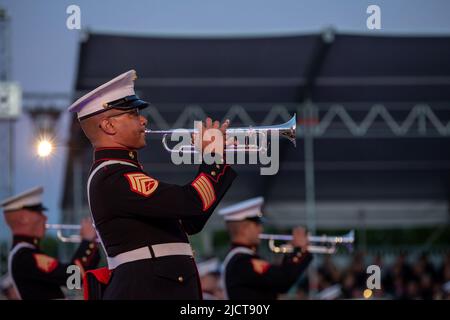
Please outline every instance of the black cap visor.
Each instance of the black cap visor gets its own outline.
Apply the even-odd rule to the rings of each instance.
[[[254,216],[256,217],[251,217],[244,219],[246,220],[254,222],[258,224],[263,224],[267,221],[266,220],[265,218],[261,216],[262,217],[258,216]]]
[[[116,109],[125,110],[137,108],[140,109],[146,108],[149,104],[148,102],[141,100],[138,96],[134,95],[132,95],[107,103],[108,107],[108,109]]]
[[[107,107],[104,109],[97,111],[79,118],[78,120],[81,121],[96,115],[112,109],[125,110],[129,110],[138,108],[140,110],[145,108],[150,105],[149,104],[149,103],[143,100],[139,99],[139,97],[135,95],[131,95],[133,96],[129,96],[113,101],[107,103]]]

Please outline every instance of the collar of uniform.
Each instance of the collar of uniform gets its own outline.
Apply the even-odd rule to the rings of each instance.
[[[37,247],[41,246],[40,245],[40,241],[38,238],[34,237],[27,236],[21,235],[14,235],[13,238],[13,246],[14,246],[19,243],[24,242],[31,244]]]
[[[139,165],[138,155],[137,151],[130,150],[125,148],[97,148],[94,153],[94,161],[96,162],[100,161],[115,160],[121,160],[134,163]]]
[[[232,242],[231,247],[233,249],[237,247],[244,247],[252,250],[256,253],[257,250],[257,246],[253,246],[247,245],[240,243],[236,242]]]

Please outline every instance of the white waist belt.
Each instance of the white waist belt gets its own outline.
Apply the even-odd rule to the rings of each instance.
[[[154,254],[153,257],[148,246],[136,249],[119,254],[114,257],[107,257],[108,267],[109,270],[113,270],[123,263],[146,259],[150,259],[159,257],[175,255],[184,255],[193,256],[193,252],[191,247],[189,243],[164,243],[164,244],[151,245],[151,247]]]

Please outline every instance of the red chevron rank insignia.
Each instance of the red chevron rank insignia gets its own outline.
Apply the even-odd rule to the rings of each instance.
[[[48,256],[44,254],[33,254],[33,256],[35,260],[37,268],[41,270],[42,272],[49,273],[53,271],[58,265],[58,262],[55,258]]]
[[[151,195],[157,188],[159,183],[158,182],[158,181],[150,177],[143,173],[139,172],[135,173],[129,173],[125,174],[126,179],[127,178],[130,185],[130,190],[134,192],[147,197]]]
[[[251,259],[252,266],[254,271],[259,274],[263,274],[269,270],[270,266],[270,264],[266,261],[259,259]]]

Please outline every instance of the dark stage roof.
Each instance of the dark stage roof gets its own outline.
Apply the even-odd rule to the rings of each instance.
[[[420,37],[366,36],[331,34],[247,38],[143,37],[96,34],[89,34],[87,40],[81,43],[75,91],[79,96],[129,69],[137,70],[136,90],[140,97],[152,103],[152,109],[148,111],[149,126],[154,129],[188,123],[204,114],[221,119],[237,106],[233,126],[249,125],[248,118],[257,126],[267,119],[267,115],[282,104],[285,111],[277,113],[270,119],[273,123],[281,123],[308,102],[322,106],[320,117],[333,104],[352,105],[350,114],[357,122],[362,121],[373,104],[381,103],[399,123],[404,121],[415,104],[440,105],[436,114],[447,122],[450,118],[448,103],[450,96],[450,37]],[[376,138],[352,137],[337,139],[332,136],[324,136],[314,142],[314,151],[316,166],[316,197],[318,201],[331,200],[448,199],[449,193],[450,148],[443,147],[449,138],[423,136],[404,138],[394,137],[389,135]],[[285,140],[281,145],[281,167],[277,176],[259,176],[259,166],[237,166],[239,177],[225,201],[234,201],[262,194],[270,201],[305,200],[304,149],[303,138],[299,136],[296,149]],[[93,153],[75,118],[72,126],[63,207],[73,207],[74,172],[81,173],[84,186]],[[178,167],[170,163],[170,155],[164,151],[158,140],[149,139],[149,146],[141,152],[140,158],[149,172],[159,179],[171,182],[186,183],[195,175],[195,166]],[[82,170],[74,170],[73,162],[76,157],[81,157]],[[300,131],[305,118],[298,114]],[[186,117],[182,123],[179,116],[184,113]],[[387,126],[377,128],[388,132]]]

